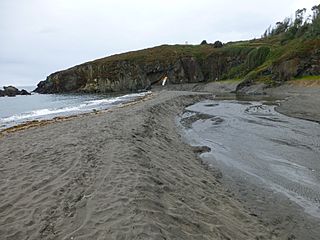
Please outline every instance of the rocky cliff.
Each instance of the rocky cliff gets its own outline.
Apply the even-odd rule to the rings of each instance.
[[[218,78],[220,73],[230,64],[231,60],[217,56],[220,60],[219,64],[211,57],[212,64],[208,64],[208,61],[201,61],[190,52],[191,48],[187,46],[162,46],[149,49],[113,56],[106,58],[97,60],[76,66],[69,69],[51,74],[46,80],[39,83],[36,91],[40,93],[73,92],[73,91],[96,92],[133,91],[147,88],[157,83],[167,75],[169,84],[187,83],[191,83],[207,81],[211,78]],[[208,49],[208,46],[202,46],[203,50]],[[242,58],[236,56],[234,60]]]
[[[69,69],[51,74],[45,81],[41,81],[35,91],[39,93],[91,92],[102,92],[135,91],[148,88],[152,85],[157,83],[166,76],[168,77],[168,84],[195,83],[237,78],[243,80],[239,87],[250,85],[258,81],[264,81],[271,85],[294,78],[309,75],[320,75],[320,40],[293,42],[285,45],[275,42],[269,42],[260,39],[250,41],[229,43],[218,47],[212,44],[190,45],[165,45],[153,48],[111,56],[82,64]]]

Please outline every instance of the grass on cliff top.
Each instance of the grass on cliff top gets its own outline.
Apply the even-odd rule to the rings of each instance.
[[[279,48],[282,49],[278,39],[275,37],[271,39],[256,39],[248,41],[229,42],[225,44],[222,48],[214,48],[214,46],[210,44],[198,45],[163,45],[145,49],[118,54],[113,55],[99,59],[89,62],[91,64],[113,64],[117,62],[124,61],[141,63],[145,63],[145,64],[157,62],[166,63],[170,63],[174,62],[180,58],[192,56],[199,60],[203,60],[207,58],[212,55],[216,56],[223,55],[242,55],[247,54],[254,49],[261,47],[269,47],[271,50]],[[283,53],[281,50],[279,53],[275,52],[275,58],[278,55],[282,55]]]
[[[200,64],[210,58],[239,56],[246,59],[245,62],[235,66],[226,74],[221,79],[249,79],[270,82],[265,74],[260,74],[267,72],[273,66],[290,59],[308,57],[311,51],[320,49],[320,39],[309,39],[297,38],[283,43],[281,36],[274,36],[267,38],[250,40],[246,41],[228,42],[221,48],[214,48],[213,44],[195,45],[163,45],[146,49],[119,54],[95,60],[81,65],[91,64],[96,65],[103,65],[107,68],[114,69],[119,63],[124,64],[134,62],[138,64],[149,65],[153,66],[158,63],[160,64],[171,65],[175,63],[180,59],[184,57],[193,57],[197,59]]]
[[[229,43],[225,44],[223,48],[214,48],[212,44],[198,45],[163,45],[151,48],[119,54],[114,55],[92,61],[91,64],[105,64],[123,61],[142,63],[148,64],[149,63],[159,62],[164,63],[170,63],[174,62],[180,58],[187,57],[194,57],[199,60],[203,60],[213,54],[221,55],[228,54],[234,55],[243,54],[247,54],[253,49],[261,45],[262,44],[258,44],[253,46],[245,42],[237,42],[233,43]]]
[[[121,54],[118,54],[96,60],[91,63],[104,63],[122,61],[129,61],[142,62],[147,64],[153,62],[157,61],[162,62],[171,62],[171,60],[175,60],[182,57],[192,56],[194,57],[201,58],[217,50],[209,45],[163,45],[155,47],[136,51],[133,51]]]
[[[305,45],[298,42],[289,45],[291,49],[288,49],[287,46],[281,46],[279,37],[275,36],[276,37],[264,39],[257,39],[246,41],[228,42],[221,48],[214,48],[214,46],[210,44],[198,45],[163,45],[150,48],[113,55],[90,62],[92,64],[106,64],[112,62],[126,61],[130,62],[134,61],[138,63],[140,62],[146,63],[163,62],[163,63],[175,61],[180,58],[193,56],[199,60],[205,59],[213,54],[222,55],[226,54],[231,55],[237,55],[248,54],[252,50],[261,47],[270,47],[271,53],[269,60],[273,61],[277,59],[285,53],[289,54],[293,52],[299,51],[300,48],[302,53],[306,47],[307,49],[309,44]]]

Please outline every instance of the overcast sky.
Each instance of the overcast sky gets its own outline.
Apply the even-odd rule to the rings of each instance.
[[[296,9],[305,7],[310,8],[314,5],[319,4],[319,0],[248,0],[234,1],[228,0],[133,0],[11,0],[0,0],[0,85],[12,84],[17,86],[34,85],[51,73],[87,61],[113,54],[150,47],[163,44],[183,44],[187,41],[191,44],[198,44],[205,38],[209,43],[218,40],[225,42],[255,38],[259,37],[269,25],[283,19],[287,16],[292,16]]]

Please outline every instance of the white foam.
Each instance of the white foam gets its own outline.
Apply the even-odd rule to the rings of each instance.
[[[79,107],[65,107],[67,108],[55,109],[41,109],[25,113],[19,114],[14,115],[9,117],[3,118],[0,121],[3,123],[13,122],[15,121],[27,119],[40,117],[50,115],[68,112],[71,112],[76,111],[80,109]]]
[[[69,106],[60,108],[56,108],[48,109],[50,108],[41,109],[14,115],[2,118],[0,118],[0,123],[5,125],[15,123],[15,122],[19,123],[25,121],[40,119],[49,118],[54,116],[58,116],[76,113],[85,112],[89,112],[95,109],[104,109],[111,105],[116,103],[120,103],[135,99],[135,98],[145,96],[151,92],[142,92],[140,93],[129,94],[117,97],[86,101],[85,102],[75,106]]]
[[[117,97],[107,99],[103,99],[87,101],[85,104],[85,106],[92,106],[104,104],[111,104],[113,103],[126,101],[137,98],[138,97],[142,97],[146,95],[152,93],[150,92],[144,92],[140,93],[137,93],[129,94]]]

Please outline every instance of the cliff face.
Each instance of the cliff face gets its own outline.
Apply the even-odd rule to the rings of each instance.
[[[148,64],[138,63],[140,62],[119,61],[109,64],[93,64],[89,63],[71,68],[65,71],[58,72],[50,75],[46,81],[40,82],[36,91],[42,93],[69,92],[77,91],[92,92],[106,92],[129,91],[135,91],[140,89],[144,89],[166,76],[170,79],[170,83],[200,82],[204,80],[202,72],[196,60],[191,57],[177,60],[177,61],[166,64],[161,63],[156,61]]]
[[[302,55],[297,55],[285,60],[274,63],[272,67],[272,71],[274,79],[278,79],[284,81],[289,80],[293,77],[300,76],[320,75],[320,48],[317,48],[307,51]]]
[[[91,92],[102,92],[136,91],[147,88],[154,84],[158,84],[163,77],[168,76],[168,84],[191,83],[196,83],[227,79],[236,78],[245,79],[240,86],[250,85],[257,81],[268,80],[275,82],[281,82],[296,77],[308,75],[320,75],[320,39],[307,43],[299,43],[300,45],[307,44],[308,47],[304,47],[297,51],[291,51],[292,45],[284,46],[274,44],[256,41],[229,43],[220,48],[209,44],[193,46],[189,45],[177,45],[171,46],[165,45],[153,48],[111,56],[82,64],[69,69],[51,74],[46,80],[39,83],[36,92],[41,93]]]
[[[39,93],[87,92],[106,92],[129,91],[135,91],[148,88],[152,85],[157,83],[166,76],[168,77],[168,84],[191,83],[196,83],[218,79],[233,66],[245,61],[245,55],[236,55],[228,54],[218,51],[212,46],[197,46],[194,50],[192,46],[163,46],[109,57],[82,64],[63,71],[56,72],[47,77],[46,81],[41,81],[35,91]],[[203,59],[195,56],[195,53],[203,54],[208,52],[208,56]]]

